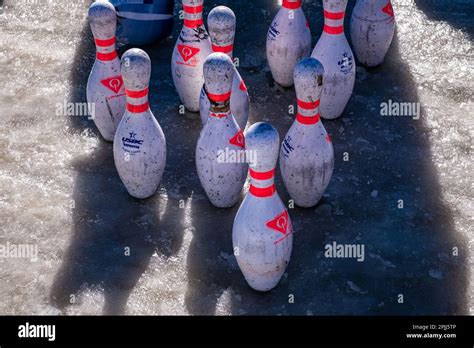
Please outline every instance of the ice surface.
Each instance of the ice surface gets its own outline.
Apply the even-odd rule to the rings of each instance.
[[[355,92],[341,120],[324,122],[334,141],[336,159],[335,172],[323,202],[314,209],[289,209],[295,229],[294,253],[289,267],[279,286],[268,294],[255,293],[246,284],[232,255],[231,228],[237,207],[225,210],[212,208],[196,176],[193,151],[200,131],[200,117],[195,114],[180,115],[169,67],[172,49],[180,27],[176,23],[173,37],[156,46],[145,47],[153,62],[150,102],[168,140],[168,162],[158,195],[142,202],[129,198],[114,168],[111,145],[103,142],[91,121],[84,116],[58,116],[57,106],[65,102],[85,102],[85,84],[95,53],[85,15],[90,1],[52,1],[0,0],[0,148],[0,244],[36,244],[39,253],[37,262],[13,257],[0,259],[0,314],[282,314],[474,314],[474,257],[472,153],[473,121],[473,2],[468,0],[393,0],[397,23],[397,35],[384,65],[369,70],[358,66]],[[265,58],[266,31],[278,7],[269,0],[247,2],[219,1],[235,10],[238,21],[235,56],[240,58],[240,69],[252,99],[250,122],[265,120],[272,122],[283,136],[295,117],[288,114],[288,105],[295,103],[294,91],[276,86],[271,80]],[[324,258],[324,244],[333,242],[365,244],[366,261]],[[421,119],[379,116],[380,103],[390,100],[422,103]],[[320,1],[303,3],[315,43],[322,28],[322,7]],[[277,184],[282,199],[289,200],[278,175]],[[207,12],[218,2],[206,1]],[[405,208],[396,208],[401,198]],[[403,294],[404,303],[398,303],[399,294]],[[342,160],[347,151],[350,161]],[[350,1],[349,16],[355,1]]]

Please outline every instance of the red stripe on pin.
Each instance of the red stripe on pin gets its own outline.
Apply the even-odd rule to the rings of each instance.
[[[195,6],[191,6],[183,5],[183,9],[185,13],[190,14],[197,14],[202,12],[203,10],[203,5]]]
[[[225,117],[228,116],[228,113],[216,113],[210,112],[209,115],[211,117],[219,118],[220,119]]]
[[[313,109],[319,107],[320,103],[320,101],[319,99],[315,101],[310,102],[306,102],[299,99],[297,99],[297,104],[300,108],[305,109]]]
[[[227,101],[230,97],[231,95],[231,91],[230,91],[227,93],[218,95],[216,94],[207,93],[209,99],[214,102],[223,102]]]
[[[258,180],[268,180],[274,177],[275,171],[275,169],[270,170],[272,171],[264,172],[258,172],[251,169],[249,171],[251,178]]]
[[[333,26],[324,25],[324,32],[329,33],[327,34],[335,35],[339,34],[344,33],[344,27],[342,26],[333,27]]]
[[[203,20],[201,19],[192,20],[188,19],[184,19],[184,26],[185,26],[189,28],[195,28],[200,26],[203,25]]]
[[[135,105],[127,103],[127,110],[131,113],[142,113],[148,110],[149,107],[149,103],[147,101],[146,103],[138,105]]]
[[[287,9],[297,9],[301,7],[301,0],[294,1],[284,0],[282,6]]]
[[[324,17],[327,19],[333,20],[337,20],[344,19],[345,13],[346,12],[334,12],[324,11]]]
[[[96,58],[101,61],[110,61],[116,58],[117,57],[117,53],[115,50],[109,53],[103,53],[97,52],[96,54]]]
[[[131,98],[142,98],[148,95],[149,90],[148,87],[143,90],[137,91],[125,90],[127,96]]]
[[[252,185],[250,185],[249,192],[253,195],[257,197],[269,197],[273,195],[276,191],[276,189],[275,185],[272,185],[268,187],[264,188],[259,188]]]
[[[312,125],[318,123],[320,120],[320,114],[318,113],[317,115],[311,116],[304,116],[299,113],[297,113],[296,120],[300,123],[306,125]]]
[[[213,52],[219,52],[228,54],[229,53],[233,51],[233,46],[232,44],[227,46],[219,46],[212,44],[212,48]]]
[[[95,39],[95,42],[98,47],[107,47],[115,44],[115,37],[113,37],[109,39],[103,39],[105,40],[99,39]]]

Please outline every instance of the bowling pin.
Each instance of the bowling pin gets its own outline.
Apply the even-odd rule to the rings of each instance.
[[[376,66],[382,63],[393,39],[395,28],[395,20],[393,8],[390,0],[358,0],[353,11],[350,24],[352,44],[358,61],[367,66],[372,67]]]
[[[199,102],[201,89],[204,83],[203,70],[203,64],[208,55],[212,52],[210,39],[203,23],[202,16],[203,6],[204,0],[182,0],[184,15],[184,25],[180,33],[173,51],[171,64],[173,80],[178,94],[186,109],[193,112],[199,112]]]
[[[115,132],[118,125],[125,110],[126,101],[123,84],[123,80],[120,71],[120,64],[115,47],[115,35],[117,15],[114,6],[106,1],[96,1],[89,7],[88,17],[91,29],[95,40],[96,50],[96,58],[88,79],[86,90],[87,102],[95,109],[91,113],[95,124],[103,138],[108,141],[113,141]]]
[[[298,109],[296,119],[284,138],[280,152],[280,169],[283,180],[289,194],[296,204],[302,207],[310,207],[316,205],[324,193],[332,176],[334,164],[334,153],[331,139],[321,121],[319,111],[320,97],[322,92],[324,69],[320,62],[313,58],[309,57],[300,61],[294,69],[294,79]]]
[[[232,59],[236,26],[236,18],[234,13],[230,8],[223,6],[217,6],[209,13],[207,23],[213,51],[226,53]],[[249,114],[249,97],[246,86],[237,69],[238,68],[234,68],[234,74],[230,104],[231,111],[240,128],[244,130],[246,126]],[[210,103],[205,91],[205,84],[201,90],[200,101],[200,114],[203,126],[206,122],[209,114]]]
[[[289,262],[292,250],[293,232],[291,221],[287,210],[277,193],[274,182],[275,167],[278,158],[279,142],[279,136],[277,130],[268,123],[259,122],[251,126],[246,133],[247,154],[251,154],[254,159],[249,163],[251,180],[250,188],[235,217],[232,234],[234,251],[238,264],[248,284],[254,289],[260,291],[269,291],[278,284]]]
[[[320,105],[321,117],[328,119],[334,119],[341,116],[351,96],[354,87],[356,70],[353,54],[344,33],[344,17],[347,4],[347,0],[323,0],[324,14],[324,27],[323,32],[312,53],[312,57],[318,59],[324,67],[325,75],[323,82],[323,91],[321,96]]]
[[[233,63],[229,56],[223,53],[218,52],[210,54],[203,66],[207,95],[211,103],[208,120],[201,131],[196,148],[196,160],[197,172],[201,183],[211,203],[217,207],[224,208],[235,205],[238,200],[246,178],[248,166],[245,161],[245,140],[244,135],[235,120],[230,109],[230,100],[234,69]]]
[[[297,62],[302,58],[309,56],[311,52],[311,35],[309,25],[301,7],[301,0],[283,0],[282,6],[273,20],[267,34],[266,51],[267,58],[272,75],[275,81],[279,84],[285,87],[289,87],[293,85],[293,70]]]
[[[156,192],[164,170],[166,161],[166,144],[165,137],[161,128],[150,109],[148,101],[149,82],[151,73],[151,62],[149,56],[143,51],[137,48],[128,50],[122,57],[121,64],[121,71],[123,76],[127,98],[127,107],[115,134],[114,145],[114,159],[116,168],[123,183],[131,196],[142,199],[151,196]]]

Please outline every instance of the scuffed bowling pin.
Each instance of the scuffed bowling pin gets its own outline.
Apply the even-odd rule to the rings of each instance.
[[[376,66],[382,63],[389,48],[393,38],[395,30],[395,20],[393,8],[390,0],[358,0],[354,8],[351,19],[351,37],[353,46],[357,59],[363,64],[370,67]]]
[[[181,101],[188,110],[194,112],[199,112],[199,102],[201,89],[204,83],[203,70],[203,64],[208,55],[212,52],[210,39],[203,23],[202,16],[203,6],[204,0],[182,0],[184,15],[184,24],[173,51],[171,64],[173,80]]]
[[[250,164],[251,185],[248,193],[241,205],[235,217],[232,234],[234,251],[238,264],[248,284],[254,289],[260,291],[269,291],[278,284],[289,262],[292,250],[293,232],[291,221],[288,213],[276,190],[274,182],[275,167],[278,158],[279,142],[279,135],[275,128],[268,123],[259,122],[251,126],[246,133],[246,145],[247,151],[254,159]]]
[[[232,59],[236,26],[236,18],[234,13],[230,8],[223,6],[217,6],[209,13],[207,23],[213,51],[226,53]],[[231,111],[240,128],[244,130],[246,126],[249,115],[249,97],[246,86],[237,69],[238,68],[234,68],[234,75],[230,103]],[[200,103],[200,114],[203,126],[206,122],[209,114],[210,103],[205,92],[205,84],[201,90]]]
[[[238,200],[246,178],[248,166],[245,161],[245,140],[244,135],[235,120],[230,109],[230,100],[234,69],[233,61],[225,53],[212,53],[206,60],[203,68],[207,95],[211,103],[208,120],[201,131],[196,148],[196,160],[197,172],[201,183],[211,203],[217,207],[224,208],[235,205]]]
[[[319,112],[320,96],[322,92],[324,69],[320,62],[310,57],[300,61],[295,68],[294,77],[298,109],[296,119],[284,138],[280,152],[280,169],[283,180],[289,194],[296,204],[302,207],[310,207],[316,205],[324,193],[332,176],[334,164],[334,153],[331,139],[321,121]]]
[[[151,196],[156,192],[164,170],[166,161],[166,142],[162,129],[149,108],[148,97],[148,90],[151,71],[151,64],[149,56],[143,51],[139,49],[130,49],[122,56],[121,69],[127,94],[127,108],[117,129],[114,142],[114,159],[117,170],[121,179],[131,196],[142,199]]]
[[[117,16],[113,5],[106,1],[97,1],[92,4],[89,9],[88,16],[91,29],[95,40],[96,48],[96,59],[92,68],[87,84],[86,91],[88,104],[93,108],[92,112],[93,120],[103,138],[108,141],[113,141],[115,132],[125,110],[126,100],[124,90],[122,77],[120,71],[120,65],[115,46],[115,33]]]
[[[344,17],[347,4],[347,0],[323,0],[324,12],[324,27],[323,32],[312,53],[312,57],[318,59],[324,67],[325,73],[323,84],[323,91],[321,96],[320,105],[321,117],[328,119],[334,119],[341,116],[351,96],[354,87],[356,70],[353,54],[344,33]]]
[[[279,84],[285,87],[289,87],[293,85],[293,70],[298,61],[302,58],[309,56],[311,52],[311,35],[309,26],[301,7],[301,0],[283,0],[282,6],[272,22],[267,34],[266,51],[267,58],[272,75],[275,81]]]

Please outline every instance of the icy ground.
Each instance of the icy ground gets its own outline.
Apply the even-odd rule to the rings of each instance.
[[[0,258],[0,314],[344,314],[465,314],[474,313],[474,288],[471,282],[474,266],[472,134],[473,130],[474,2],[470,0],[393,0],[399,30],[384,66],[373,69],[358,68],[355,91],[342,119],[324,122],[333,139],[336,155],[335,172],[323,202],[315,208],[289,210],[296,231],[292,260],[279,286],[268,294],[257,294],[246,285],[232,254],[231,227],[237,208],[222,210],[211,207],[197,178],[193,153],[201,126],[198,114],[180,115],[169,66],[172,49],[181,24],[177,20],[172,38],[146,49],[153,61],[151,96],[152,109],[163,128],[168,142],[168,162],[158,195],[142,202],[129,198],[114,168],[111,145],[103,141],[88,118],[56,115],[57,104],[85,101],[85,84],[95,53],[85,15],[90,1],[0,0],[0,230],[0,245],[32,244],[38,247],[38,259]],[[271,121],[283,136],[295,117],[288,114],[288,105],[295,103],[294,91],[273,85],[265,59],[266,31],[277,10],[277,1],[265,0],[244,1],[206,0],[206,14],[214,5],[227,4],[237,13],[238,27],[235,55],[240,58],[240,71],[247,84],[252,99],[251,122]],[[324,258],[324,244],[333,242],[365,244],[366,261]],[[422,118],[380,117],[380,103],[389,101],[422,103]],[[311,26],[314,45],[322,30],[322,1],[304,1],[304,9]],[[278,175],[278,190],[284,201],[289,199]],[[404,209],[398,209],[398,200],[403,199]],[[348,18],[355,1],[350,0]],[[342,161],[347,151],[350,161]]]

